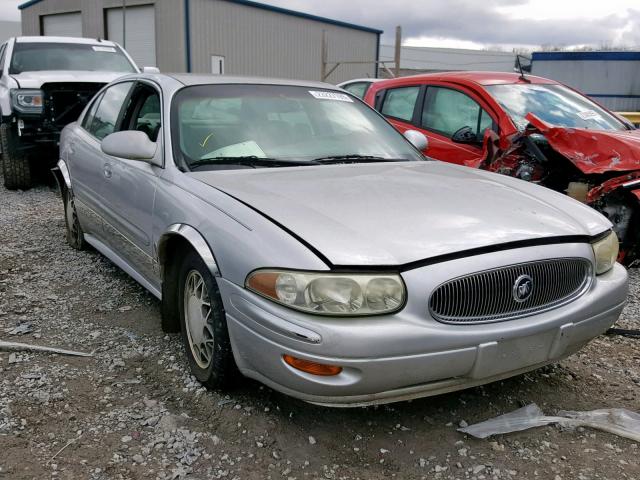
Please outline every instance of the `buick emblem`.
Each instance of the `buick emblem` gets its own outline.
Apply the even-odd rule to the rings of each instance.
[[[533,279],[528,275],[524,274],[519,276],[514,283],[512,291],[514,300],[519,303],[525,302],[528,298],[529,299],[533,291],[534,286]]]

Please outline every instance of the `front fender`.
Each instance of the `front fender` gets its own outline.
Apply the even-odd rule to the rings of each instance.
[[[66,162],[64,160],[60,159],[55,167],[51,169],[51,171],[55,179],[59,189],[61,195],[63,197],[65,190],[71,190],[71,180]]]
[[[187,224],[177,223],[168,227],[164,234],[160,237],[157,247],[157,255],[158,263],[162,269],[166,262],[167,246],[172,237],[177,236],[181,237],[189,243],[202,259],[211,272],[214,277],[219,277],[220,273],[216,259],[211,248],[202,235],[193,227]]]

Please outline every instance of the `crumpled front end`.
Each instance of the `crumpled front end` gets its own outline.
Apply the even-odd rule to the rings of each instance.
[[[511,136],[499,138],[495,133],[487,131],[484,144],[485,160],[477,167],[539,184],[566,194],[596,209],[610,220],[621,244],[619,261],[631,266],[640,256],[640,149],[640,131],[611,132],[555,127],[549,125],[530,113],[526,118],[529,122],[528,128]]]

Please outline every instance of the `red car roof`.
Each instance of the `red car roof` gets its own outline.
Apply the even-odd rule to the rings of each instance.
[[[380,83],[390,83],[397,80],[405,80],[409,79],[414,80],[435,80],[452,81],[457,83],[461,83],[485,85],[529,83],[522,80],[519,73],[496,72],[474,71],[467,71],[463,72],[445,72],[422,74],[388,80]],[[531,83],[538,84],[558,84],[555,81],[541,77],[525,74],[525,78]]]

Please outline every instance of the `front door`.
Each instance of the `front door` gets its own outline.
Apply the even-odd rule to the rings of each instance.
[[[105,167],[109,171],[104,195],[107,208],[105,228],[109,242],[117,253],[130,263],[155,286],[159,286],[153,267],[152,216],[158,177],[163,168],[145,162],[113,157],[105,155]],[[144,132],[158,146],[156,150],[157,162],[162,164],[160,95],[156,88],[147,83],[138,83],[134,88],[123,112],[117,131],[136,130]]]

